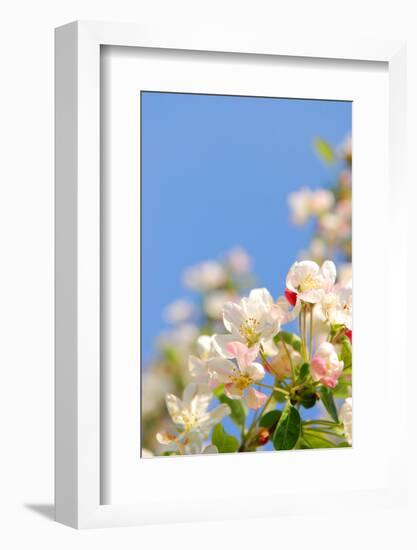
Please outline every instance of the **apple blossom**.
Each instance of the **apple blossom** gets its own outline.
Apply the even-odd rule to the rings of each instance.
[[[352,288],[344,288],[336,284],[331,290],[324,295],[318,306],[317,314],[320,316],[323,321],[327,321],[331,324],[338,324],[343,325],[350,330],[352,329]]]
[[[190,383],[184,390],[182,400],[172,394],[166,394],[166,405],[170,416],[177,428],[179,434],[173,434],[167,431],[159,432],[156,437],[159,443],[166,446],[168,450],[178,450],[183,454],[193,454],[201,452],[203,442],[208,436],[211,428],[231,412],[229,406],[224,403],[209,411],[208,408],[213,395],[211,390],[208,385],[202,384]]]
[[[338,266],[338,274],[337,281],[340,286],[345,287],[352,287],[352,264],[350,263],[344,263]]]
[[[217,290],[206,294],[203,304],[204,311],[209,318],[217,320],[222,318],[222,314],[225,303],[233,301],[238,301],[239,297],[235,295],[228,291],[221,290]]]
[[[336,267],[332,261],[325,261],[320,268],[316,262],[306,260],[299,262],[295,262],[291,267],[287,275],[286,282],[286,289],[297,294],[298,298],[305,302],[314,304],[320,302],[327,290],[333,286],[336,278]]]
[[[183,279],[185,286],[193,290],[203,292],[221,287],[226,282],[227,278],[224,268],[221,264],[215,261],[206,261],[189,268],[183,273]]]
[[[264,379],[265,371],[262,365],[255,360],[259,352],[259,344],[249,347],[240,342],[230,342],[227,346],[227,352],[229,356],[236,359],[236,363],[228,359],[224,359],[218,362],[212,367],[219,383],[224,383],[225,394],[231,399],[240,399],[244,397],[246,402],[250,408],[255,409],[260,408],[265,402],[268,396],[250,386]]]
[[[227,263],[231,270],[238,274],[244,274],[249,272],[251,267],[252,262],[250,257],[244,249],[240,247],[236,247],[230,251],[227,255],[226,259]]]
[[[339,360],[337,353],[333,345],[328,342],[323,342],[317,349],[311,362],[310,370],[313,380],[321,382],[325,386],[329,388],[335,388],[338,380],[343,371],[344,365],[343,361]]]
[[[334,196],[332,192],[326,189],[318,189],[313,191],[311,195],[310,202],[311,213],[317,216],[331,209],[334,205],[335,201]]]
[[[313,191],[306,187],[289,195],[288,202],[291,210],[293,222],[299,225],[303,224],[308,220],[310,216],[319,216],[328,211],[333,207],[335,202],[334,195],[330,190],[320,188]]]
[[[173,324],[181,323],[189,320],[192,316],[195,310],[194,305],[190,302],[186,300],[178,300],[173,302],[166,307],[163,313],[163,316],[166,321]]]
[[[218,352],[225,357],[231,357],[226,348],[230,342],[240,342],[250,347],[263,342],[275,336],[280,331],[280,324],[279,315],[272,298],[269,292],[264,288],[251,290],[248,298],[242,298],[239,303],[227,302],[223,308],[223,321],[226,328],[230,334],[214,336],[214,344]]]
[[[350,445],[352,445],[352,398],[347,398],[341,408],[339,412],[339,417],[344,427],[344,432],[347,440]]]
[[[272,359],[269,364],[274,375],[279,379],[284,379],[291,376],[292,371],[291,366],[291,361],[295,368],[302,363],[302,355],[291,347],[292,346],[287,346],[288,354],[283,344],[280,340],[277,346],[277,353]]]
[[[352,139],[350,135],[345,138],[345,139],[342,144],[339,148],[338,152],[340,156],[349,162],[351,162],[352,156]]]
[[[156,433],[156,439],[159,444],[163,446],[166,452],[178,452],[182,455],[209,454],[217,454],[218,450],[216,446],[211,444],[205,445],[201,435],[196,432],[173,434],[166,431]]]
[[[182,323],[175,326],[171,329],[164,332],[158,337],[158,346],[163,349],[166,348],[174,348],[180,352],[187,352],[198,336],[199,331],[196,325],[189,323]]]
[[[300,225],[304,224],[310,216],[311,212],[311,190],[305,187],[299,191],[291,193],[288,198],[288,203],[290,207],[292,215],[292,219],[295,224]]]
[[[200,356],[190,355],[189,358],[189,370],[194,382],[202,384],[206,384],[214,388],[218,383],[216,375],[216,366],[227,360],[218,355],[213,344],[214,340],[214,336],[202,335],[197,339],[197,350]]]

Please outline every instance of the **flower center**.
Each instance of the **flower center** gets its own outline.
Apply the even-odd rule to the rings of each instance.
[[[196,425],[198,422],[197,417],[193,414],[187,411],[183,411],[179,419],[182,424],[184,425],[184,429],[185,431],[189,431],[193,429]]]
[[[298,288],[299,292],[306,292],[312,290],[318,289],[321,287],[321,283],[319,279],[315,277],[311,274],[308,274],[303,280],[300,284]]]
[[[244,390],[245,389],[253,383],[253,381],[249,375],[245,374],[238,374],[240,375],[232,376],[231,379],[232,383],[240,390]]]
[[[256,343],[259,339],[259,335],[258,331],[260,323],[257,319],[253,317],[249,317],[240,325],[239,330],[240,335],[246,340],[249,347]]]

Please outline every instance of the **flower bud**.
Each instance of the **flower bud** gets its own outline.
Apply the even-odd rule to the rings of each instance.
[[[267,428],[260,428],[257,434],[256,442],[256,446],[262,446],[266,444],[269,440],[270,438],[270,434]]]
[[[287,300],[294,308],[297,302],[297,293],[292,291],[287,288],[286,288],[284,293]]]

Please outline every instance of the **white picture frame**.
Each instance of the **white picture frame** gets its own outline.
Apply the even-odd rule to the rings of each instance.
[[[100,51],[101,45],[278,56],[384,62],[388,64],[389,77],[390,241],[387,245],[391,269],[387,308],[397,311],[395,323],[391,322],[386,330],[394,331],[398,349],[405,350],[404,315],[398,315],[398,308],[406,309],[406,301],[394,295],[394,280],[406,281],[406,252],[404,151],[405,147],[405,45],[400,42],[374,41],[309,41],[281,42],[278,37],[253,33],[249,36],[218,29],[215,35],[208,28],[176,29],[107,23],[75,22],[56,29],[56,485],[56,520],[76,528],[115,526],[168,521],[228,518],[257,515],[244,507],[238,498],[209,503],[186,513],[167,493],[165,500],[149,498],[149,506],[130,504],[101,504],[102,416],[100,373],[101,331],[100,178]],[[405,497],[406,485],[404,444],[405,428],[397,429],[395,449],[380,449],[380,453],[387,453],[387,481],[383,488],[339,493],[333,502],[349,508],[398,505]],[[298,510],[306,514],[313,504],[316,510],[326,507],[328,495],[296,491],[282,502],[271,501],[262,513],[272,515]],[[390,421],[397,426],[405,426],[406,408],[405,401],[406,361],[399,357],[396,375],[397,406]],[[217,462],[229,457],[214,457]]]

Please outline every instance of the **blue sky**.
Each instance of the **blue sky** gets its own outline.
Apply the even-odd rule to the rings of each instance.
[[[145,361],[152,357],[153,341],[165,326],[162,317],[163,308],[175,299],[194,296],[181,286],[181,275],[185,268],[203,260],[217,258],[235,246],[243,246],[254,259],[254,269],[260,286],[266,286],[275,297],[283,291],[286,272],[300,250],[308,244],[312,227],[296,228],[290,223],[287,199],[289,193],[303,186],[314,188],[330,184],[337,170],[324,165],[313,151],[312,142],[315,137],[320,137],[337,146],[351,130],[351,103],[326,101],[142,92],[142,341],[142,356]]]

